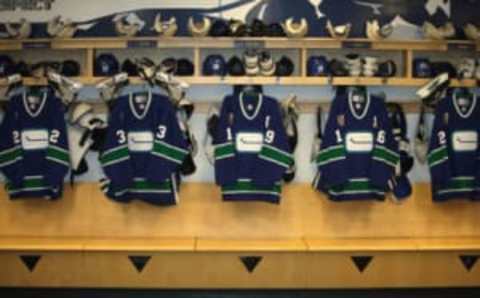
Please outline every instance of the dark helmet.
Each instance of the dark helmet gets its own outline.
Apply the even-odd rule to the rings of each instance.
[[[102,54],[97,57],[95,61],[94,74],[96,76],[112,76],[118,74],[120,69],[119,63],[116,57],[112,54]]]
[[[203,74],[206,76],[225,76],[226,72],[226,63],[224,58],[220,55],[209,55],[205,60],[203,66]]]
[[[73,60],[66,60],[62,63],[61,70],[61,74],[67,77],[71,77],[80,76],[80,65],[77,61]]]

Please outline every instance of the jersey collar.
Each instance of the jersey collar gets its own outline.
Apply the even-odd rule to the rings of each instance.
[[[25,110],[29,115],[33,118],[37,117],[42,111],[46,103],[47,99],[47,92],[43,92],[43,96],[42,96],[40,105],[36,111],[33,111],[31,110],[27,101],[27,91],[24,91],[23,96],[23,102]]]
[[[476,106],[477,102],[477,95],[473,93],[473,97],[470,108],[469,109],[466,113],[463,113],[458,105],[457,96],[456,92],[453,92],[453,104],[455,109],[457,113],[460,117],[465,119],[470,117],[472,114]]]
[[[240,93],[240,105],[241,111],[243,115],[246,119],[251,120],[255,119],[257,116],[258,115],[263,103],[263,94],[260,93],[258,96],[258,100],[256,108],[254,112],[251,116],[249,115],[248,114],[245,108],[244,101],[244,92]]]
[[[137,119],[141,120],[145,117],[149,110],[152,100],[152,94],[151,90],[148,91],[147,102],[145,108],[143,111],[143,113],[139,114],[135,105],[134,100],[134,93],[130,93],[129,102],[130,108],[133,114]]]
[[[364,118],[368,112],[371,101],[370,94],[367,90],[366,93],[366,101],[363,105],[363,110],[361,114],[359,116],[353,106],[353,92],[351,91],[349,91],[348,96],[348,101],[350,110],[352,114],[356,119],[360,120]]]

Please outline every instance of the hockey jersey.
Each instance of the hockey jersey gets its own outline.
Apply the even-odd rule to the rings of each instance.
[[[456,198],[473,199],[478,198],[478,186],[480,179],[480,159],[478,141],[480,129],[480,107],[476,96],[472,95],[471,97],[457,96],[457,92],[453,92],[439,103],[436,109],[434,123],[429,146],[428,163],[430,168],[432,193],[434,201],[443,201]]]
[[[64,177],[70,169],[68,142],[65,119],[65,108],[60,99],[54,96],[51,90],[47,89],[35,94],[26,89],[22,94],[16,95],[10,98],[5,116],[0,128],[0,169],[6,178],[6,189],[11,199],[24,198],[39,198],[56,199],[62,195]]]
[[[219,120],[214,137],[215,157],[215,176],[216,182],[221,188],[224,201],[264,201],[274,203],[278,203],[280,199],[282,178],[287,169],[293,164],[293,158],[291,154],[287,137],[282,121],[280,108],[277,100],[260,94],[247,96],[244,92],[224,98]]]
[[[383,200],[386,192],[391,189],[390,183],[395,174],[395,168],[399,160],[398,147],[393,135],[384,101],[368,94],[360,95],[351,91],[337,95],[332,104],[323,137],[321,147],[316,159],[318,170],[314,183],[316,189],[326,193],[334,201],[375,199]]]
[[[128,202],[134,199],[142,200],[155,205],[172,205],[178,203],[177,189],[178,185],[177,176],[179,168],[188,154],[188,146],[185,135],[181,132],[175,110],[168,98],[151,92],[145,94],[141,93],[130,94],[117,99],[114,107],[109,116],[107,136],[103,150],[100,156],[100,161],[107,179],[102,188],[108,197],[119,202]]]

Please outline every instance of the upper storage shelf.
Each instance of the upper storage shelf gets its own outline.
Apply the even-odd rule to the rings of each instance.
[[[314,49],[318,48],[329,49],[352,48],[360,48],[378,50],[389,50],[442,51],[446,51],[450,49],[473,51],[480,51],[480,42],[462,41],[427,41],[423,40],[413,41],[393,41],[389,40],[381,41],[373,41],[366,39],[347,39],[343,40],[326,38],[305,38],[299,39],[277,38],[253,38],[249,37],[245,38],[197,38],[185,37],[163,38],[153,38],[140,37],[136,38],[85,38],[63,39],[39,39],[17,40],[0,40],[0,50],[16,50],[40,48],[65,49],[103,49],[114,48],[118,49],[127,48],[216,48],[257,47],[275,49],[283,48],[288,49]]]

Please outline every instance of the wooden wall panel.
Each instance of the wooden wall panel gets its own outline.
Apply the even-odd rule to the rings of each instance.
[[[0,272],[0,287],[73,287],[118,288],[209,289],[219,288],[226,289],[294,289],[373,288],[434,287],[459,287],[480,285],[480,265],[473,266],[470,271],[462,264],[459,257],[463,252],[412,252],[397,251],[335,252],[287,252],[246,251],[176,252],[119,252],[32,252],[0,252],[0,261],[2,265]],[[33,271],[29,271],[18,256],[38,254],[42,257]],[[150,256],[149,261],[141,271],[137,270],[128,258],[132,256]],[[354,264],[351,257],[364,257],[369,256],[374,259],[361,272]],[[248,271],[241,259],[245,257],[261,257],[256,267]]]
[[[460,285],[464,286],[477,287],[480,285],[480,267],[478,263],[469,271],[464,266],[460,258],[460,255],[475,255],[480,256],[480,251],[474,252],[444,252],[436,251],[438,252],[423,253],[418,259],[418,269],[419,279],[417,283],[424,287],[454,287]]]
[[[82,277],[86,275],[83,255],[80,253],[68,253],[58,252],[52,253],[25,251],[27,252],[4,252],[0,253],[0,262],[1,266],[0,275],[0,286],[7,287],[57,287],[74,286],[81,287],[85,286]],[[20,258],[20,256],[30,256],[37,255],[41,257],[32,271],[27,268]]]
[[[396,288],[403,287],[413,287],[421,284],[422,277],[420,277],[417,262],[419,254],[412,252],[369,252],[341,253],[331,252],[329,253],[313,253],[308,256],[309,266],[307,267],[309,280],[308,285],[309,288],[374,288],[387,286]],[[352,260],[352,256],[359,257],[371,256],[372,260],[362,273],[360,272]]]
[[[399,205],[389,200],[382,202],[352,202],[338,203],[329,201],[305,184],[295,184],[285,187],[282,201],[280,205],[264,203],[232,203],[222,202],[217,187],[211,184],[185,183],[182,188],[180,205],[164,208],[151,206],[141,202],[136,202],[129,204],[119,204],[106,199],[96,184],[77,184],[72,190],[67,186],[64,198],[55,202],[39,200],[21,201],[9,201],[4,192],[0,193],[0,237],[32,236],[41,237],[140,238],[145,237],[246,239],[317,238],[391,238],[480,237],[480,204],[466,201],[454,201],[446,203],[433,203],[430,197],[429,184],[420,184],[415,187],[413,197]]]

